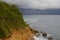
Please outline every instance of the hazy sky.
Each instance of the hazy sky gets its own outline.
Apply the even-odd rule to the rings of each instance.
[[[60,0],[3,0],[9,3],[13,3],[19,5],[21,6],[19,7],[26,8],[30,8],[37,9],[41,9],[54,8],[60,8]]]

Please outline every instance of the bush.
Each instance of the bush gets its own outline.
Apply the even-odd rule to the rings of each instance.
[[[16,28],[14,29],[19,29],[25,27],[26,24],[23,19],[22,13],[20,12],[15,4],[12,5],[4,2],[0,1],[0,38],[4,38],[5,37],[10,33],[11,33],[11,29]]]

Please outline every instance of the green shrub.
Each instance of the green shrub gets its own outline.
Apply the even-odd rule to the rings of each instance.
[[[0,1],[0,38],[4,38],[5,37],[10,33],[11,33],[11,29],[15,29],[13,28],[18,29],[23,28],[27,25],[25,21],[23,19],[22,13],[20,12],[15,4],[12,5],[4,2]]]

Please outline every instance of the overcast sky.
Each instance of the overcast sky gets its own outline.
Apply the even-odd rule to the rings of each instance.
[[[55,8],[60,8],[60,0],[3,0],[9,3],[13,3],[18,5],[23,8],[29,8],[38,9],[42,9]]]

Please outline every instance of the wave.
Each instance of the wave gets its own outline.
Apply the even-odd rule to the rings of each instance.
[[[43,38],[42,33],[39,37],[33,36],[35,40],[48,40],[48,38],[46,38],[50,36],[52,37],[49,33],[48,35],[47,33],[47,37],[44,37]]]

